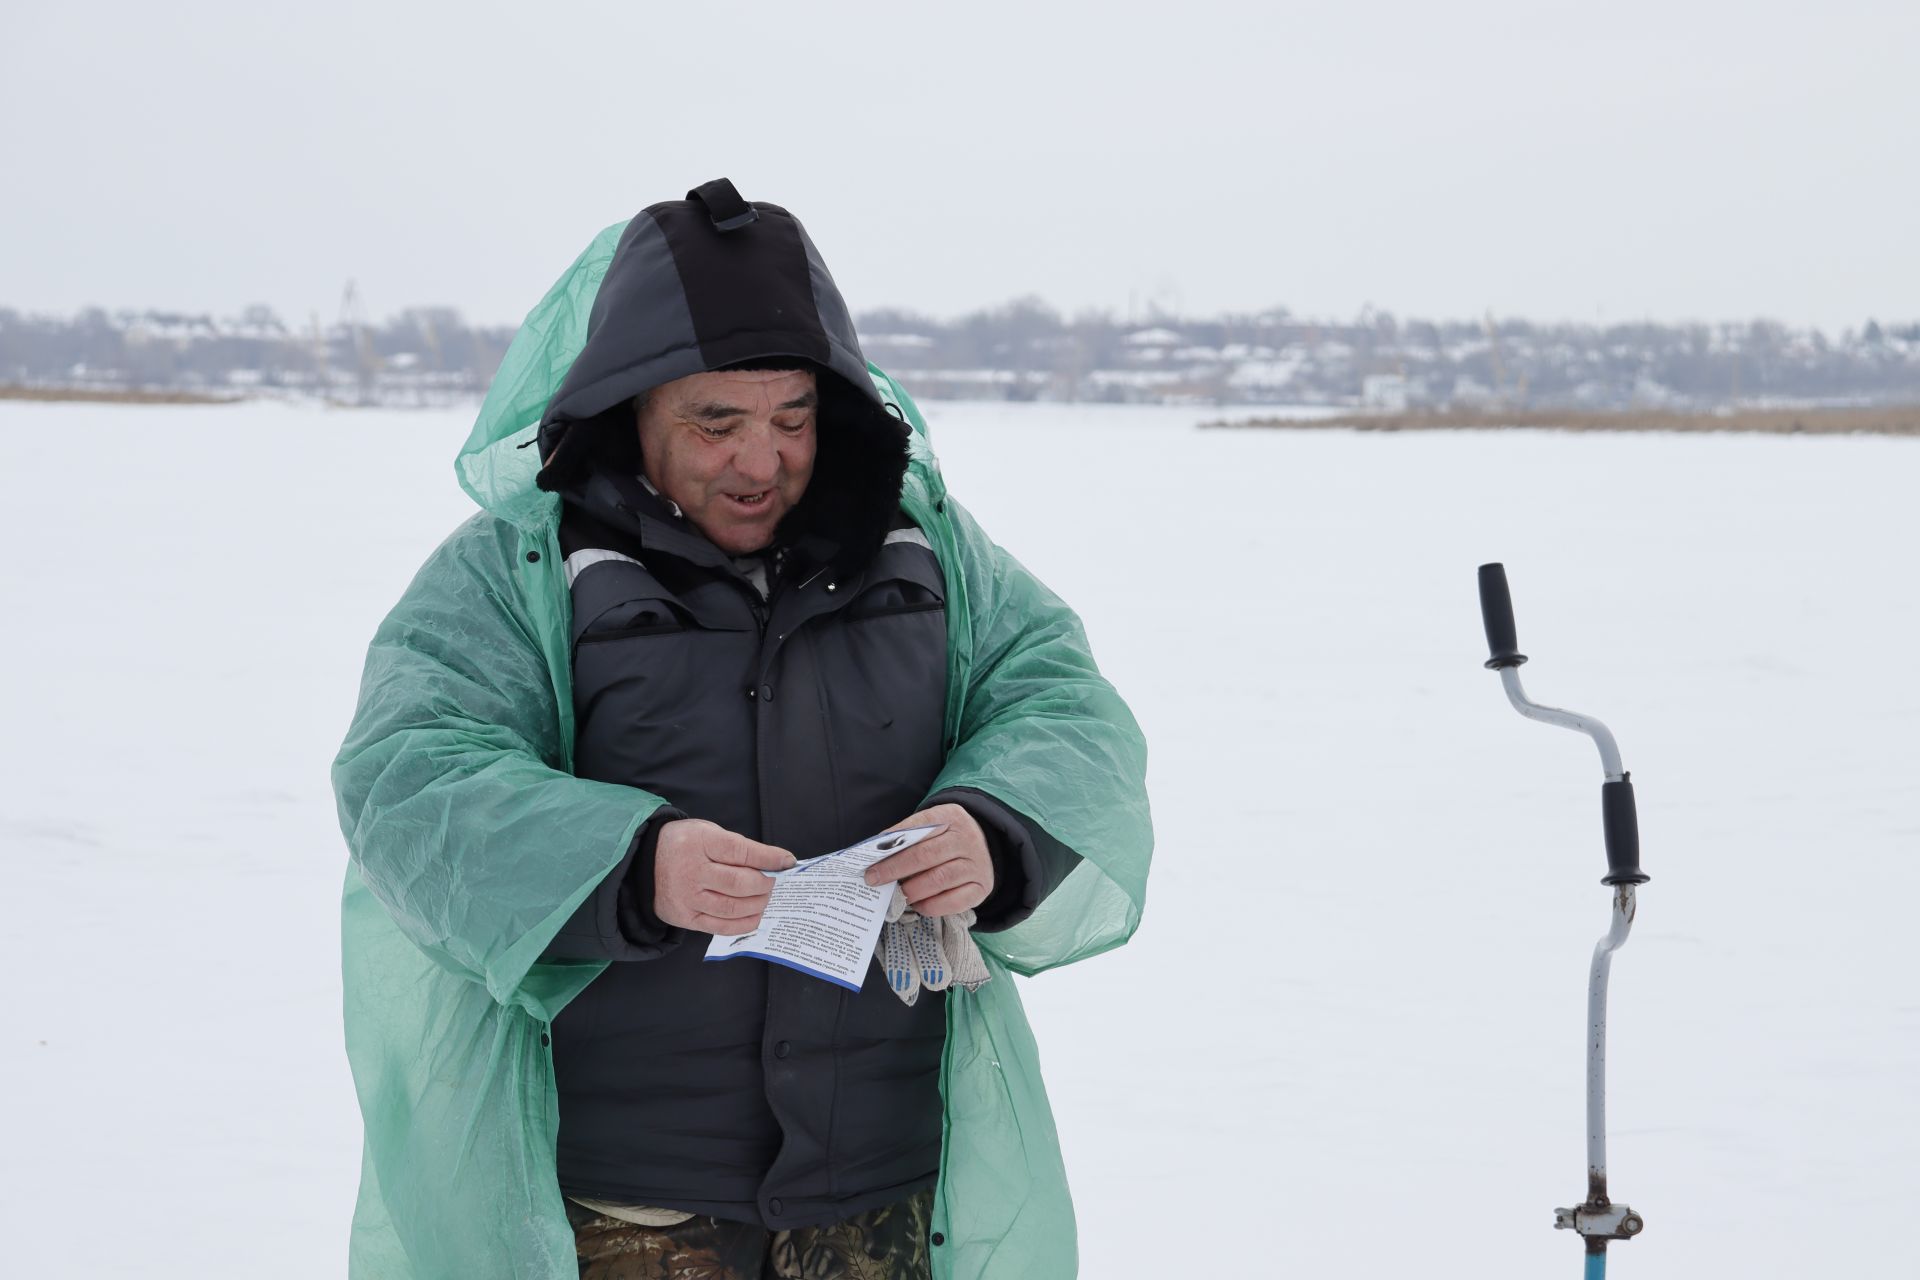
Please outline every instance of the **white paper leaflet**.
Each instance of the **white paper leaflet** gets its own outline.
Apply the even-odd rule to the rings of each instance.
[[[861,988],[895,885],[869,886],[863,878],[864,871],[875,863],[946,829],[936,825],[881,833],[842,850],[802,861],[785,872],[768,873],[775,883],[758,927],[746,935],[714,936],[705,956],[708,961],[752,957],[787,966],[856,991]]]

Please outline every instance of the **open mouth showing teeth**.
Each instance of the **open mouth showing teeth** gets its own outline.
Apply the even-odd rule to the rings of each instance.
[[[770,491],[763,491],[750,495],[741,495],[733,494],[727,495],[732,501],[743,506],[752,507],[763,505],[769,495]]]

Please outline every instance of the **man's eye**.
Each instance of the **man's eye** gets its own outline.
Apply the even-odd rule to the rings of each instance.
[[[723,440],[733,434],[734,428],[730,426],[717,426],[701,425],[699,429],[702,435],[711,440]]]
[[[802,417],[794,420],[784,421],[776,420],[775,424],[777,428],[789,434],[797,434],[805,430],[811,423],[811,417]]]

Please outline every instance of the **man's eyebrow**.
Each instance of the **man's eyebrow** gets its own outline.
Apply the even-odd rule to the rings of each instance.
[[[721,402],[697,401],[689,404],[682,410],[683,416],[704,422],[714,422],[745,415],[748,411],[743,408]],[[817,392],[812,390],[775,407],[780,410],[814,409],[819,403]]]

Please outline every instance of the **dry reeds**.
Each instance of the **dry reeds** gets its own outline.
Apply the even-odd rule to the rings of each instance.
[[[1210,427],[1311,429],[1334,428],[1370,431],[1429,430],[1482,430],[1525,428],[1577,431],[1765,433],[1772,434],[1862,434],[1920,436],[1920,406],[1828,407],[1779,409],[1737,409],[1732,411],[1691,413],[1660,410],[1585,411],[1547,409],[1382,413],[1359,413],[1307,420],[1271,418],[1206,423]]]
[[[235,403],[244,398],[236,395],[218,395],[188,391],[103,388],[74,388],[10,385],[0,384],[0,400],[47,402],[87,402],[133,404],[206,405]]]

